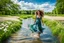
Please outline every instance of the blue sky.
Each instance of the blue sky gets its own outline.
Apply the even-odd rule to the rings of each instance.
[[[30,2],[40,4],[47,2],[49,2],[51,4],[52,3],[56,3],[56,0],[17,0],[20,1]]]
[[[13,2],[20,5],[21,10],[44,10],[44,12],[52,12],[52,11],[55,7],[56,0],[12,0]]]

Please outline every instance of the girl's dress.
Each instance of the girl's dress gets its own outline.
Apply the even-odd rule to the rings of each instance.
[[[32,25],[29,26],[31,31],[34,32],[41,32],[42,33],[44,28],[42,26],[42,21],[41,23],[42,17],[38,18],[40,17],[36,17],[36,22]]]

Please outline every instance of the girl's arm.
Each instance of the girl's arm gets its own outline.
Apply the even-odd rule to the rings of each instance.
[[[43,26],[44,24],[44,14],[43,12],[42,21]]]
[[[42,23],[44,26],[44,18],[42,16]]]
[[[36,11],[35,14],[35,19],[34,24],[36,21]]]

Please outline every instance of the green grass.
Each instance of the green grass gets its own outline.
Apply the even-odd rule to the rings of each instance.
[[[46,14],[44,15],[53,16],[63,16],[64,18],[64,14]]]
[[[0,42],[4,41],[6,39],[10,36],[11,36],[11,34],[16,32],[17,31],[21,28],[22,20],[23,19],[31,18],[33,16],[31,15],[19,15],[17,16],[21,18],[17,18],[21,21],[6,21],[0,22]],[[3,16],[6,17],[11,15],[0,15],[2,18]]]
[[[20,15],[20,18],[26,19],[27,18],[31,18],[33,16],[31,15]]]
[[[33,16],[31,15],[20,15],[19,17],[21,18],[17,18],[22,21],[22,19],[32,18],[31,17]]]
[[[0,13],[0,17],[7,17],[12,15],[1,15]]]
[[[6,39],[13,33],[14,33],[20,29],[21,27],[21,22],[19,21],[2,21],[4,22],[0,22],[0,42],[1,42]]]
[[[64,43],[64,26],[58,21],[51,20],[45,19],[44,18],[44,23],[50,28],[54,36],[58,37],[61,43]]]

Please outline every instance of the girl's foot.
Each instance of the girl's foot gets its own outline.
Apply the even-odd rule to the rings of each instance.
[[[35,34],[34,37],[36,38],[40,38],[40,35],[39,34]]]
[[[40,34],[38,32],[38,36],[40,39]]]

